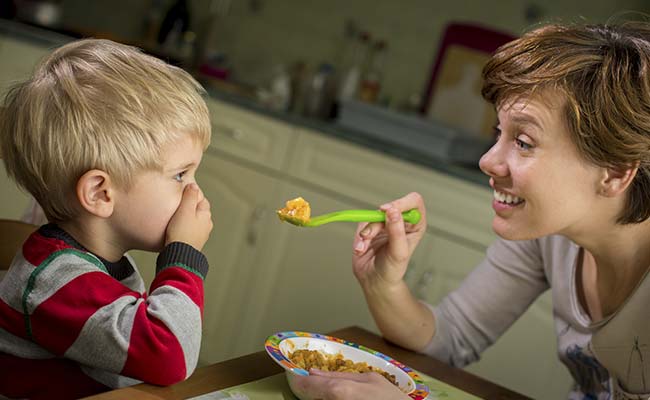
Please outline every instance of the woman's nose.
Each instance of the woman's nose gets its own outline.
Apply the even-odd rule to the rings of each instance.
[[[507,165],[506,165],[503,146],[500,138],[479,160],[479,168],[487,175],[493,177],[499,177],[507,175],[508,171]]]

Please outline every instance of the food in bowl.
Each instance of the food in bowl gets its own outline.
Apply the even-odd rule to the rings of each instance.
[[[311,211],[309,203],[301,197],[297,197],[297,198],[287,201],[284,208],[277,210],[278,217],[283,221],[287,221],[296,224],[300,225],[306,223],[310,220],[311,215]]]
[[[378,368],[370,366],[365,362],[357,362],[344,358],[342,354],[330,354],[315,350],[300,349],[293,352],[289,353],[289,359],[295,364],[301,368],[307,370],[314,368],[324,371],[345,372],[352,372],[361,373],[374,372],[378,373],[392,383],[397,386],[395,376]]]
[[[295,383],[296,377],[309,375],[309,370],[302,367],[291,360],[290,356],[298,350],[307,350],[316,351],[335,357],[339,355],[343,358],[349,360],[353,363],[366,363],[368,366],[394,376],[395,384],[410,397],[415,400],[424,400],[429,393],[429,389],[414,370],[394,359],[377,351],[358,344],[334,337],[322,334],[296,331],[278,332],[268,337],[265,343],[265,348],[270,357],[277,363],[285,369],[287,381],[293,393],[301,400],[312,400],[301,392]]]

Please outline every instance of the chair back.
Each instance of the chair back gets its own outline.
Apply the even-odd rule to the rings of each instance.
[[[16,220],[0,219],[0,271],[8,269],[14,257],[30,234],[34,232],[39,226]]]

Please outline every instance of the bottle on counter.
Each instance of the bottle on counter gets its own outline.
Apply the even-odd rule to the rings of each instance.
[[[358,98],[362,101],[369,103],[376,103],[378,100],[381,87],[381,83],[383,76],[383,71],[387,50],[387,43],[383,40],[377,40],[372,46],[367,68],[364,72],[359,87]]]
[[[334,67],[328,63],[321,63],[309,81],[304,98],[303,109],[303,115],[316,118],[325,119],[330,118],[335,95],[336,83],[334,73]]]
[[[160,26],[157,38],[157,42],[165,52],[172,56],[177,57],[182,47],[185,33],[189,31],[190,19],[189,9],[187,4],[187,0],[177,0],[168,10]]]
[[[340,102],[355,98],[357,95],[361,78],[363,63],[368,52],[368,46],[370,42],[370,34],[367,32],[360,32],[355,34],[352,40],[348,59],[344,66],[344,71],[341,77],[337,99]]]

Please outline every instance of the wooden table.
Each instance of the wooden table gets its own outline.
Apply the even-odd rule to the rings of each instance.
[[[285,371],[271,359],[265,351],[255,353],[197,369],[189,379],[171,386],[163,387],[146,384],[141,384],[104,393],[87,398],[95,400],[140,399],[144,400],[163,399],[183,399],[253,381]],[[530,399],[525,396],[471,374],[461,369],[455,368],[429,357],[395,346],[377,335],[359,327],[349,327],[329,333],[330,335],[361,344],[386,354],[417,370],[446,383],[485,399]]]

